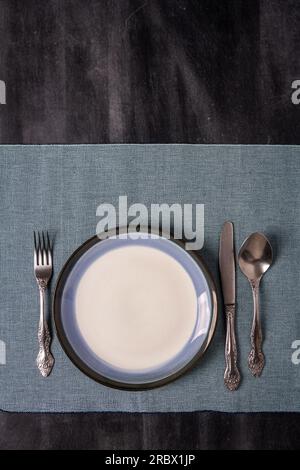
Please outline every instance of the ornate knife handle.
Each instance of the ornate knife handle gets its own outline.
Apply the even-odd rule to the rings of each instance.
[[[50,374],[54,364],[54,359],[50,351],[51,338],[48,326],[45,317],[45,292],[47,287],[44,283],[40,282],[39,284],[40,300],[40,315],[38,331],[38,336],[39,350],[38,355],[36,361],[37,366],[43,376],[46,377]]]
[[[236,390],[239,386],[240,382],[240,374],[237,365],[237,349],[235,335],[235,305],[233,304],[231,305],[225,305],[226,323],[226,332],[225,355],[225,363],[226,365],[224,377],[224,382],[228,389],[232,391]]]
[[[259,288],[260,280],[254,282],[250,282],[253,294],[254,308],[253,320],[250,338],[251,342],[251,349],[248,358],[248,365],[254,377],[258,377],[260,376],[264,367],[265,361],[264,355],[262,351],[262,333],[260,321],[259,295]]]

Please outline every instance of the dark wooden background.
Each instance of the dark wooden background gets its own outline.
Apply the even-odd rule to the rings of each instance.
[[[0,143],[147,143],[186,142],[191,143],[300,144],[300,107],[291,103],[291,81],[300,78],[300,4],[298,0],[72,0],[0,0],[0,79],[7,83],[7,105],[0,105]],[[283,449],[300,447],[300,415],[291,413],[230,414],[207,411],[199,413],[165,414],[30,414],[0,413],[0,449],[199,449]]]

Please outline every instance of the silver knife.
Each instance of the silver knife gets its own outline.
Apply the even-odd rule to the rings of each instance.
[[[224,382],[228,389],[232,391],[237,389],[240,383],[240,374],[237,365],[237,348],[235,334],[236,286],[235,285],[235,263],[234,240],[234,231],[232,222],[228,221],[223,224],[220,240],[219,255],[219,264],[223,297],[226,317],[226,332],[225,355],[225,365]]]

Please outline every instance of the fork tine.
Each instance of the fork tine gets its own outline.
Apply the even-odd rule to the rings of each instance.
[[[52,246],[51,245],[48,231],[46,232],[47,236],[47,243],[48,249],[51,253],[52,250]]]
[[[48,252],[48,262],[51,267],[52,267],[52,255],[50,249]]]
[[[42,253],[43,265],[49,264],[48,263],[47,253],[46,249],[45,236],[43,230],[42,233]]]
[[[38,263],[39,265],[43,265],[42,247],[42,244],[40,232],[38,232]]]
[[[47,236],[47,252],[48,258],[48,262],[52,267],[52,249],[51,245],[48,231],[46,232]]]
[[[33,232],[34,238],[34,265],[38,265],[38,261],[37,257],[38,259],[37,250],[37,242],[36,233],[35,231]]]

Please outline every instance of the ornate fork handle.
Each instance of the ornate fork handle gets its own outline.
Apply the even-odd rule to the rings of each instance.
[[[44,280],[39,280],[38,282],[40,297],[40,315],[38,331],[38,336],[39,350],[38,355],[36,360],[37,366],[43,376],[46,377],[50,374],[54,364],[54,359],[50,351],[51,338],[48,326],[45,317],[45,295],[47,284]]]
[[[252,325],[250,338],[251,344],[251,349],[248,358],[248,365],[254,377],[258,377],[260,376],[264,367],[265,361],[264,355],[262,351],[262,333],[260,321],[259,296],[259,288],[260,280],[250,282],[253,294],[254,308],[253,321]]]
[[[240,382],[240,374],[237,365],[237,349],[235,335],[235,305],[233,304],[231,305],[225,305],[226,323],[226,332],[225,355],[225,363],[226,365],[224,377],[224,382],[228,389],[232,391],[236,390],[239,386]]]

